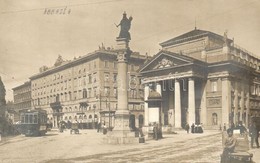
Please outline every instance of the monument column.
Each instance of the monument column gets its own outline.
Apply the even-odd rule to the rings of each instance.
[[[178,80],[175,80],[175,102],[174,100],[175,104],[175,128],[181,128],[181,103],[180,88],[180,84]]]
[[[118,52],[117,56],[118,64],[118,99],[117,104],[118,102],[118,108],[115,114],[115,126],[113,130],[116,131],[120,131],[124,132],[126,131],[130,131],[129,124],[129,120],[130,114],[128,108],[128,90],[127,86],[128,82],[127,75],[128,68],[127,61],[127,56],[129,56],[130,51],[128,45],[128,40],[123,38],[119,39],[117,39],[117,43],[118,47],[117,46]]]
[[[129,31],[131,25],[132,17],[127,18],[126,13],[124,13],[121,21],[119,25],[116,26],[121,26],[121,30],[119,36],[116,40],[117,44],[117,46],[115,50],[117,52],[118,70],[118,78],[117,82],[118,86],[117,92],[118,90],[118,99],[117,97],[118,108],[116,112],[115,113],[115,124],[114,128],[112,132],[108,132],[108,134],[106,138],[104,138],[105,141],[110,144],[125,144],[138,143],[139,139],[135,137],[134,133],[130,131],[129,123],[130,113],[128,109],[128,82],[129,82],[127,78],[128,66],[127,62],[130,57],[131,53],[132,53],[129,47],[129,40],[131,39]]]
[[[188,116],[189,114],[188,119],[189,117],[188,121],[188,122],[190,125],[194,123],[195,125],[195,92],[194,79],[190,78],[189,77],[188,86],[189,86],[188,91],[188,102],[189,100],[188,106],[189,108],[188,109],[189,113]]]

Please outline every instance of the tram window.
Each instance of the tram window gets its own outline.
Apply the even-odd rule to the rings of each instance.
[[[38,119],[37,120],[38,116],[36,115],[34,115],[34,119],[33,119],[35,124],[36,124]]]
[[[29,115],[25,115],[25,123],[29,123]]]
[[[29,115],[29,122],[30,124],[33,123],[33,115]]]

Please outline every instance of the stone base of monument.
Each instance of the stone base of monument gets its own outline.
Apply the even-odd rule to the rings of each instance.
[[[139,143],[139,137],[135,137],[135,132],[132,132],[129,127],[129,112],[124,110],[120,111],[119,109],[116,113],[115,118],[115,126],[113,130],[113,131],[107,133],[106,137],[103,138],[103,142],[105,143],[112,144],[132,144]]]
[[[135,136],[134,132],[119,132],[111,131],[113,132],[108,132],[107,136],[103,138],[103,142],[109,144],[135,144],[139,143],[139,137],[135,137]]]

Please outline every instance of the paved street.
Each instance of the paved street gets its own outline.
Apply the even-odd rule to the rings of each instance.
[[[67,131],[63,133],[59,133],[56,131],[49,132],[45,137],[25,137],[21,135],[13,138],[10,138],[0,143],[0,158],[3,163],[12,162],[26,163],[31,162],[63,163],[63,162],[67,163],[98,162],[174,162],[181,162],[185,163],[198,162],[211,162],[209,163],[219,162],[219,156],[222,150],[221,143],[221,134],[215,131],[207,131],[203,134],[187,134],[181,130],[178,134],[172,135],[164,135],[164,139],[158,141],[152,140],[145,142],[147,143],[132,145],[111,145],[102,143],[102,139],[105,135],[100,134],[93,130],[81,130],[81,135],[72,135]],[[254,156],[260,153],[255,148]]]

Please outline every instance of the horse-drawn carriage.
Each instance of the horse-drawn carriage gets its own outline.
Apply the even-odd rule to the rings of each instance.
[[[71,134],[74,132],[74,134],[79,134],[79,123],[77,122],[73,122],[71,125],[70,135]]]

